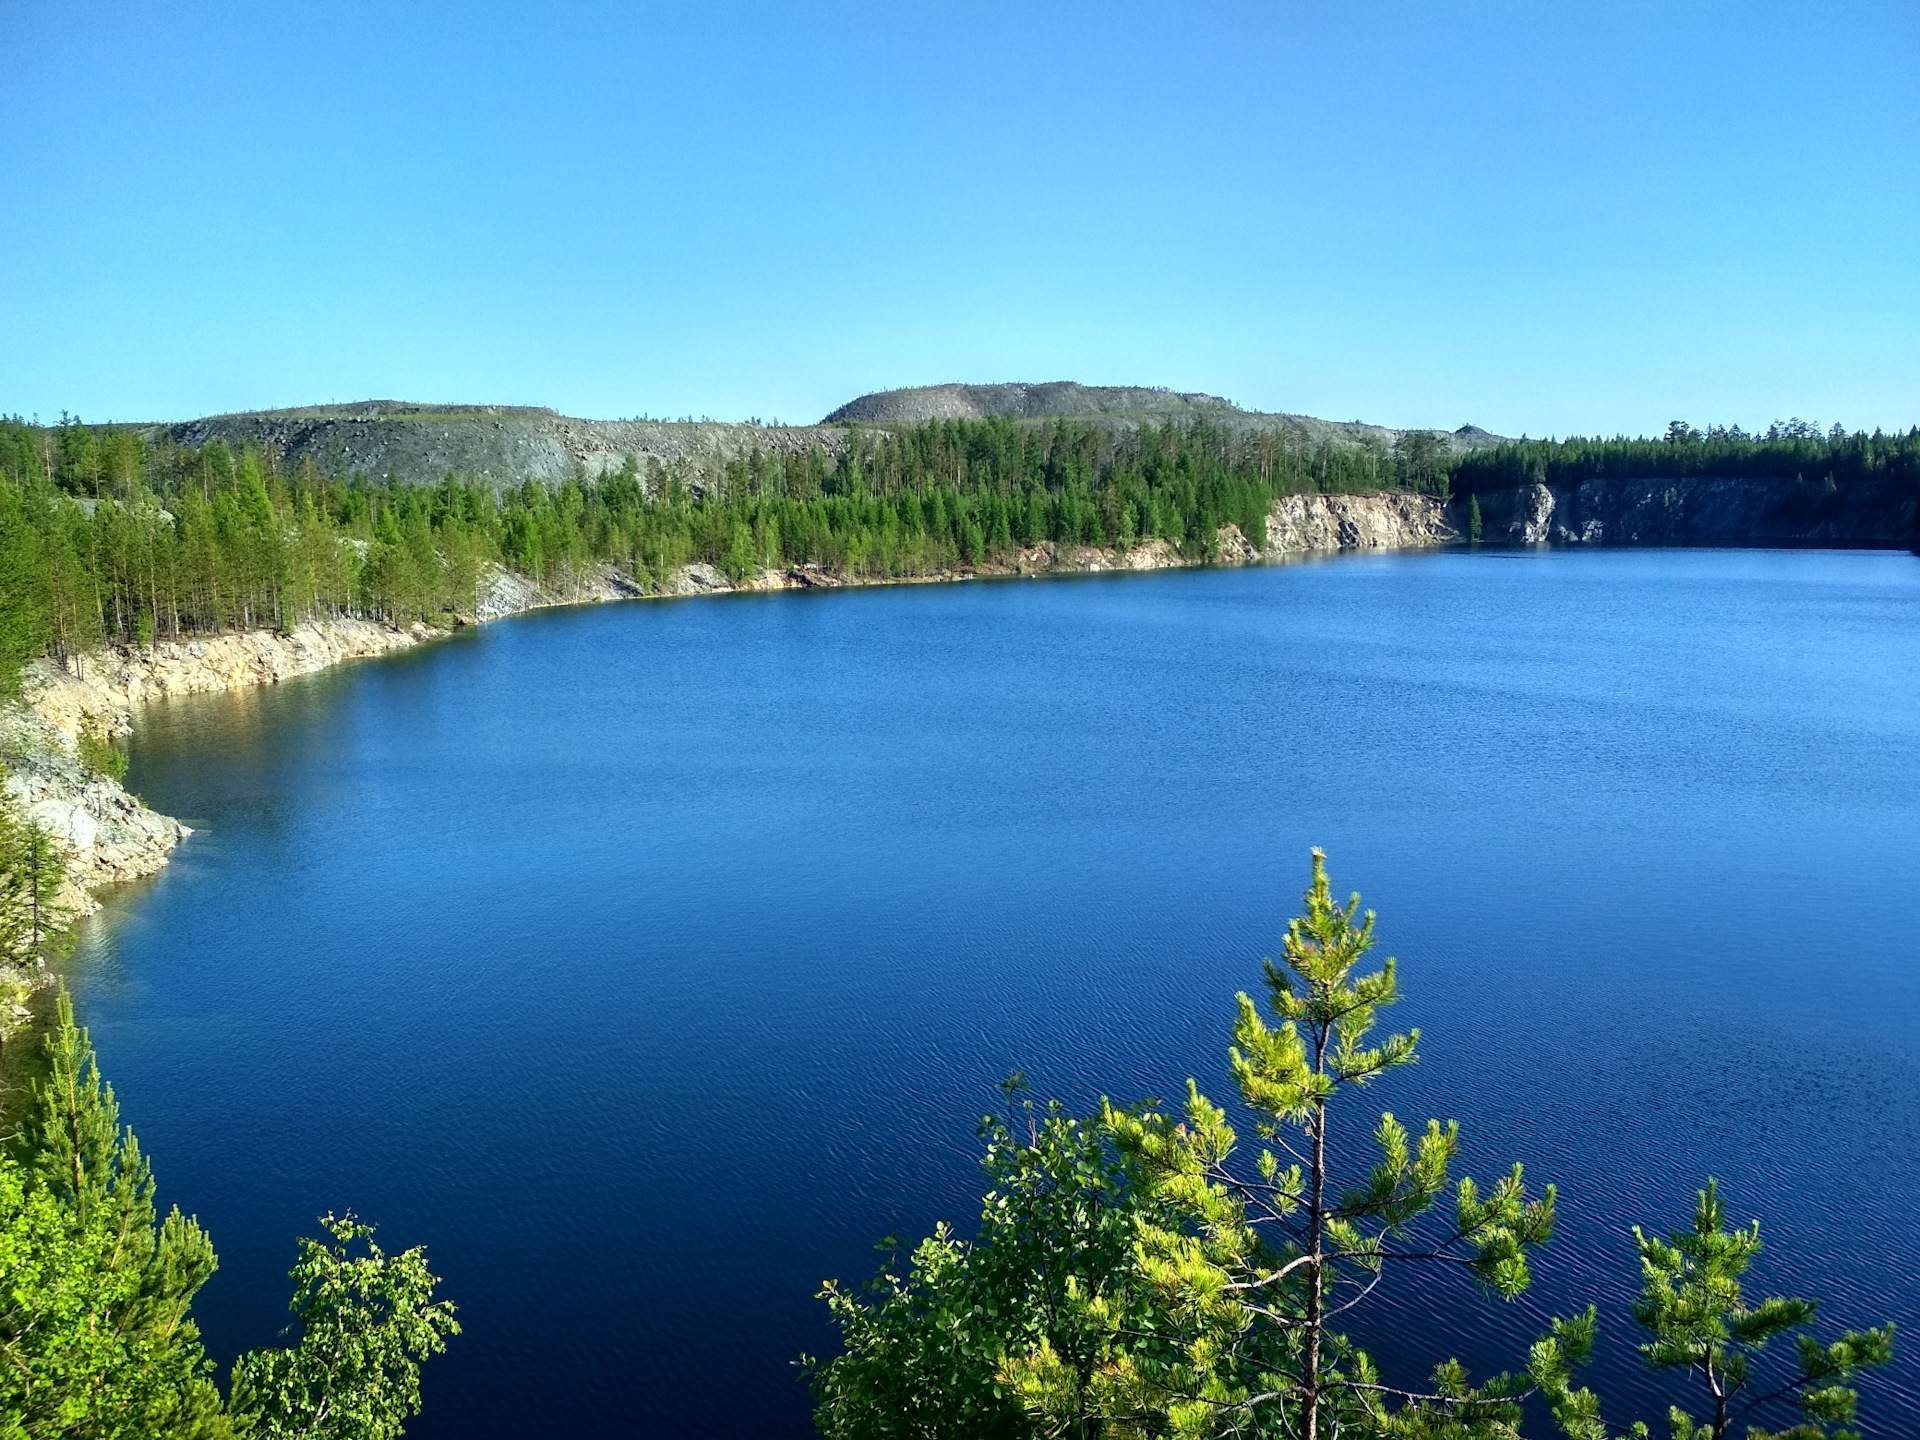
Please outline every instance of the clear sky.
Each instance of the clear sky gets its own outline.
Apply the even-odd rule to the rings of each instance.
[[[548,404],[573,414],[813,418],[865,389],[948,380],[1075,379],[1213,391],[1255,408],[1531,434],[1660,430],[1671,417],[1757,424],[1782,415],[1889,428],[1920,422],[1920,3],[1806,3],[1199,3],[568,4],[0,0],[0,411],[138,420],[365,397]]]

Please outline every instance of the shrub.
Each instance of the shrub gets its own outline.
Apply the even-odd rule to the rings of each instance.
[[[102,729],[86,728],[80,734],[77,741],[77,757],[89,771],[119,781],[124,780],[129,762],[127,754]]]

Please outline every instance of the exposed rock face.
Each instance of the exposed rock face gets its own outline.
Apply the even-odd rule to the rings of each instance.
[[[176,820],[149,809],[114,780],[89,772],[74,754],[71,738],[40,717],[16,708],[0,715],[0,751],[8,771],[0,792],[28,820],[39,825],[61,842],[69,855],[67,899],[81,909],[92,909],[91,888],[132,879],[158,871],[188,830]]]
[[[1482,496],[1483,538],[1517,544],[1540,544],[1549,540],[1556,501],[1553,492],[1544,484],[1536,483],[1489,497]]]
[[[1754,545],[1811,544],[1898,546],[1911,543],[1915,528],[1914,498],[1887,487],[1860,486],[1837,492],[1798,478],[1760,480],[1705,476],[1676,479],[1597,479],[1570,486],[1532,485],[1480,495],[1485,537],[1521,543]]]
[[[999,418],[1027,422],[1069,417],[1117,426],[1175,423],[1203,419],[1241,431],[1281,432],[1301,444],[1374,445],[1389,447],[1406,431],[1359,421],[1330,421],[1300,414],[1246,410],[1221,396],[1140,386],[1091,386],[1068,381],[1032,383],[942,384],[873,392],[859,397],[827,415],[824,424],[909,425],[931,420]],[[1455,451],[1499,444],[1502,438],[1472,424],[1449,431],[1427,431]]]
[[[554,587],[543,585],[526,576],[494,566],[483,579],[477,599],[476,617],[481,623],[538,608],[639,597],[646,593],[640,585],[612,567],[602,567],[580,579],[570,587]]]
[[[1140,423],[1201,417],[1232,418],[1249,414],[1221,397],[1138,386],[1089,386],[1069,381],[1033,383],[943,384],[866,393],[832,412],[823,423],[913,424],[931,420],[1000,418],[1017,419],[1106,416]]]
[[[1345,549],[1379,550],[1429,547],[1454,542],[1461,537],[1448,520],[1446,508],[1437,498],[1403,493],[1386,493],[1360,496],[1328,495],[1286,496],[1276,501],[1269,516],[1266,554],[1278,554]]]
[[[1169,543],[1160,539],[1152,539],[1124,549],[1079,545],[1062,546],[1049,542],[1023,549],[1010,570],[989,570],[983,573],[1042,574],[1057,571],[1093,573],[1118,572],[1144,572],[1178,567],[1187,563]]]
[[[0,711],[0,758],[7,766],[6,793],[25,815],[61,840],[69,855],[68,880],[78,904],[90,906],[86,892],[101,885],[137,878],[158,870],[188,830],[177,821],[151,810],[111,778],[90,772],[77,757],[77,740],[84,731],[124,736],[139,705],[156,698],[271,683],[351,659],[407,648],[432,634],[423,627],[401,632],[369,621],[343,620],[299,627],[290,636],[258,632],[158,644],[149,651],[113,649],[82,656],[70,671],[44,659],[27,668],[23,703]]]
[[[159,643],[147,651],[119,648],[90,653],[66,671],[48,660],[36,662],[28,669],[25,691],[29,709],[72,742],[89,725],[119,736],[128,733],[135,708],[151,699],[268,683],[321,670],[339,662],[408,648],[433,634],[424,626],[402,631],[372,621],[344,619],[300,626],[287,636],[261,631]]]

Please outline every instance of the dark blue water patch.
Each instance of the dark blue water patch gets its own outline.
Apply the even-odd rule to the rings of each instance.
[[[1542,1317],[1599,1298],[1607,1331],[1593,1375],[1615,1414],[1660,1415],[1665,1399],[1631,1354],[1632,1223],[1681,1224],[1704,1176],[1767,1228],[1757,1286],[1823,1295],[1834,1326],[1893,1318],[1920,1335],[1912,1193],[1920,1187],[1920,880],[1920,560],[1892,554],[1662,551],[1357,558],[1277,569],[735,598],[544,613],[281,687],[155,706],[135,735],[133,781],[149,801],[199,828],[168,871],[95,922],[76,974],[80,1005],[164,1190],[211,1227],[223,1260],[199,1307],[210,1344],[223,1357],[280,1329],[293,1239],[322,1210],[355,1206],[395,1245],[426,1242],[467,1329],[429,1376],[420,1436],[805,1433],[808,1407],[788,1362],[832,1343],[813,1293],[825,1276],[864,1277],[876,1239],[975,1216],[975,1120],[1013,1068],[1074,1103],[1179,1093],[1190,1073],[1222,1099],[1230,1008],[1295,908],[1313,843],[1380,913],[1424,1055],[1366,1103],[1462,1120],[1469,1163],[1486,1173],[1516,1158],[1561,1187],[1563,1226],[1523,1304],[1501,1307],[1441,1279],[1390,1296],[1361,1329],[1402,1373],[1454,1352],[1485,1369],[1517,1363]],[[1876,1434],[1920,1434],[1920,1367],[1910,1346],[1865,1402]]]

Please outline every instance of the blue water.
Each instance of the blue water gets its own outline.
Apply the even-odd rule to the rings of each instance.
[[[974,1122],[1011,1069],[1073,1102],[1177,1093],[1190,1073],[1221,1098],[1232,993],[1253,985],[1304,885],[1308,846],[1326,847],[1338,887],[1363,889],[1404,977],[1397,1022],[1424,1028],[1423,1059],[1362,1104],[1460,1118],[1480,1173],[1517,1158],[1562,1189],[1563,1226],[1525,1303],[1502,1307],[1451,1283],[1386,1299],[1360,1329],[1403,1374],[1452,1352],[1485,1367],[1517,1362],[1541,1315],[1598,1298],[1607,1336],[1593,1374],[1614,1416],[1663,1414],[1666,1394],[1631,1357],[1632,1223],[1680,1224],[1705,1175],[1767,1230],[1756,1286],[1822,1295],[1833,1324],[1898,1319],[1912,1339],[1864,1401],[1872,1435],[1920,1434],[1920,978],[1920,559],[1891,553],[1619,552],[1350,558],[1295,567],[619,605],[536,615],[283,686],[154,707],[135,735],[132,781],[152,803],[198,827],[171,868],[93,923],[76,971],[79,1003],[163,1191],[210,1226],[223,1260],[199,1310],[220,1356],[277,1333],[293,1241],[323,1209],[355,1207],[395,1246],[425,1241],[467,1330],[430,1370],[419,1437],[804,1434],[808,1404],[788,1362],[832,1342],[813,1294],[823,1277],[864,1277],[877,1239],[975,1215]]]

